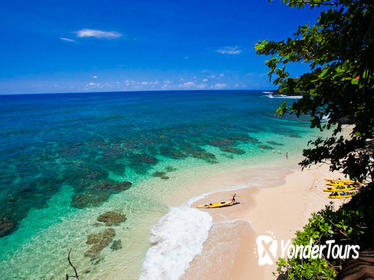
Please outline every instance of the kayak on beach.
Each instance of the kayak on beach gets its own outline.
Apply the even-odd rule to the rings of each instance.
[[[214,203],[204,204],[196,206],[196,208],[217,208],[229,206],[234,205],[235,203],[235,202],[231,200],[229,201],[218,202]]]
[[[343,182],[328,182],[330,183],[326,183],[326,185],[338,187],[338,186],[345,187],[343,186],[348,186],[348,185],[357,187],[361,185],[361,183],[357,182],[353,183]]]
[[[348,179],[345,178],[341,179],[342,178],[335,179],[331,179],[325,178],[325,181],[330,182],[343,182],[350,183],[354,183],[355,181]]]
[[[349,198],[357,194],[358,193],[357,189],[355,192],[355,190],[353,191],[339,192],[335,192],[329,195],[329,198],[336,199]]]
[[[343,186],[331,186],[324,189],[322,190],[325,192],[341,192],[354,190],[358,187],[357,186],[351,185],[347,185]]]

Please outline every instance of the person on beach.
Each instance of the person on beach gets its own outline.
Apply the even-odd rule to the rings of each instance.
[[[236,203],[235,196],[236,198],[236,193],[235,193],[232,198],[233,205],[234,204]]]
[[[288,152],[286,152],[286,158],[288,161]]]

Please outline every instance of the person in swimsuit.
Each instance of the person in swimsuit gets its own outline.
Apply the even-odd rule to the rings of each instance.
[[[235,204],[236,203],[235,196],[236,198],[236,193],[235,193],[232,198],[232,202]]]

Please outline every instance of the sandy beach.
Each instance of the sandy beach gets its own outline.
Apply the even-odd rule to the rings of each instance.
[[[276,279],[273,273],[276,269],[276,264],[259,266],[256,251],[256,236],[270,233],[278,240],[286,240],[294,238],[296,230],[301,230],[310,217],[312,212],[316,212],[332,201],[327,194],[322,191],[325,183],[324,178],[334,178],[343,177],[338,173],[331,173],[326,165],[321,165],[302,170],[297,168],[270,169],[261,176],[263,180],[253,184],[254,169],[241,168],[229,173],[223,172],[196,182],[196,186],[208,185],[212,188],[223,189],[235,186],[242,186],[238,189],[229,191],[213,193],[196,202],[191,206],[213,201],[222,201],[230,199],[229,194],[237,193],[240,204],[230,207],[214,209],[203,209],[213,216],[213,225],[209,233],[208,239],[204,244],[202,253],[194,258],[189,267],[181,279],[211,279],[213,274],[215,279]],[[336,208],[344,201],[333,201]]]

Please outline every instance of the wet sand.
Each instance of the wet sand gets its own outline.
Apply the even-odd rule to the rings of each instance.
[[[267,170],[262,170],[262,176],[259,169],[242,168],[228,172],[224,172],[203,179],[196,183],[196,187],[200,185],[202,190],[206,188],[202,185],[207,185],[218,190],[229,188],[233,186],[240,186],[240,189],[213,193],[196,202],[192,206],[208,202],[229,200],[232,193],[237,193],[240,204],[229,207],[214,209],[202,209],[213,216],[214,223],[207,240],[204,244],[203,252],[194,258],[189,267],[181,279],[270,279],[276,279],[273,273],[276,269],[275,265],[258,266],[256,250],[256,239],[257,235],[272,233],[276,239],[288,240],[294,237],[296,231],[301,229],[306,224],[312,213],[322,209],[332,200],[328,199],[328,194],[322,191],[325,183],[324,178],[334,178],[343,177],[338,173],[331,173],[326,165],[317,165],[303,171],[298,168],[271,168]],[[340,200],[333,202],[337,207],[345,201]]]

